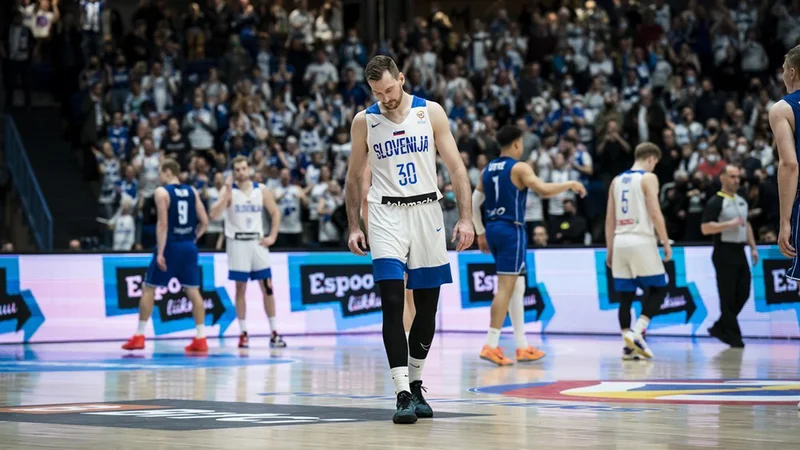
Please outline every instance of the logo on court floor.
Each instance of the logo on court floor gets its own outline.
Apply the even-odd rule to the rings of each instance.
[[[0,334],[18,332],[23,331],[25,343],[32,337],[45,320],[43,315],[31,291],[27,290],[20,290],[19,258],[15,256],[10,257],[0,257]]]
[[[0,408],[0,421],[51,424],[60,424],[156,430],[181,431],[297,425],[350,422],[385,421],[390,419],[392,410],[370,408],[223,402],[179,400],[142,400],[107,403],[92,403],[20,406]],[[437,418],[461,418],[482,416],[478,414],[446,413],[437,411]]]
[[[672,260],[664,264],[668,279],[667,294],[660,306],[658,314],[651,320],[649,328],[654,329],[676,325],[691,324],[693,328],[692,333],[696,333],[707,316],[707,311],[695,283],[686,281],[686,269],[683,248],[674,246]],[[601,311],[619,309],[620,298],[619,293],[615,291],[611,270],[606,267],[607,250],[603,249],[595,252],[598,281],[598,294]],[[633,305],[637,317],[641,312],[643,291],[638,288],[636,298]]]
[[[496,267],[492,256],[475,252],[475,253],[459,253],[459,271],[461,287],[461,303],[463,309],[486,307],[490,306],[497,289],[497,280]],[[555,312],[546,288],[543,283],[537,283],[536,276],[535,253],[528,250],[526,258],[526,288],[523,299],[525,322],[541,322],[543,332]],[[507,316],[503,326],[510,326],[510,320]]]
[[[656,381],[562,381],[504,385],[473,388],[473,392],[531,399],[557,401],[684,404],[733,405],[749,406],[754,405],[796,405],[800,399],[800,380],[689,380],[683,381],[660,380]]]
[[[800,285],[797,281],[786,277],[787,270],[791,267],[792,261],[784,257],[780,252],[777,246],[759,249],[760,263],[753,267],[753,288],[755,308],[757,312],[767,313],[786,310],[796,312],[798,323],[800,323]]]
[[[146,272],[152,256],[103,256],[103,264],[106,316],[137,314]],[[156,289],[153,317],[154,334],[159,335],[194,329],[195,325],[192,316],[192,305],[177,279],[173,278],[167,286]],[[224,287],[214,286],[214,264],[213,255],[200,255],[199,259],[200,273],[200,288],[206,312],[206,326],[219,325],[221,336],[236,317],[235,309]]]
[[[349,329],[381,323],[381,299],[378,287],[373,278],[371,260],[369,256],[362,257],[350,254],[334,253],[317,253],[319,254],[288,255],[288,261],[291,311],[304,311],[314,309],[333,309],[337,330]]]

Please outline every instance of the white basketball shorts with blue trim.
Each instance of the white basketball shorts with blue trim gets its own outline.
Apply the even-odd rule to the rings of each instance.
[[[227,279],[235,281],[241,281],[271,279],[270,259],[268,248],[260,245],[258,240],[238,240],[228,237],[226,240],[226,251],[228,258],[229,275]]]
[[[660,255],[655,237],[632,234],[622,234],[614,236],[612,259],[612,273],[614,281],[614,289],[618,292],[635,292],[637,287],[644,289],[648,287],[662,287],[667,285],[667,279],[663,262]]]
[[[384,280],[403,280],[406,271],[408,275],[406,289],[425,289],[439,287],[444,284],[452,283],[452,276],[448,257],[442,210],[438,201],[410,206],[396,206],[374,203],[368,204],[368,236],[373,265],[373,275],[376,282]]]

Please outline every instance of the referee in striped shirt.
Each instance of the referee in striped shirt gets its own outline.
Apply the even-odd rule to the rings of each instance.
[[[746,200],[736,193],[740,185],[741,169],[734,165],[727,165],[720,176],[722,189],[708,201],[703,212],[701,230],[704,235],[713,235],[713,248],[712,261],[715,268],[720,303],[721,317],[708,331],[710,335],[735,348],[744,348],[742,336],[737,317],[750,295],[751,272],[744,250],[745,244],[750,247],[753,264],[758,263],[758,254],[752,228],[748,221],[748,206]]]

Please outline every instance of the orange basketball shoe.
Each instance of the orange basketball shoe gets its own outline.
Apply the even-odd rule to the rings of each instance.
[[[539,350],[532,346],[528,346],[527,348],[519,349],[516,350],[516,358],[517,362],[530,362],[539,360],[545,356],[545,352]]]
[[[207,339],[205,338],[194,338],[191,343],[184,348],[188,352],[207,352],[208,348]]]
[[[145,336],[136,334],[131,338],[126,343],[122,345],[122,349],[129,350],[141,350],[145,348]]]
[[[510,365],[514,364],[513,360],[505,357],[501,348],[500,347],[492,348],[488,345],[484,345],[480,353],[480,358],[491,362],[499,366],[503,366]]]

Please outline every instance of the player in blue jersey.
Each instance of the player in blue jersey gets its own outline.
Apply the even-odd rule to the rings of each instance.
[[[160,180],[163,185],[157,188],[154,195],[157,211],[157,250],[147,271],[139,306],[139,322],[137,332],[122,348],[126,350],[139,350],[144,348],[145,340],[144,333],[154,305],[155,291],[157,287],[166,287],[173,278],[177,279],[192,304],[192,311],[197,333],[195,338],[185,350],[195,352],[207,351],[208,347],[204,332],[205,306],[199,289],[200,274],[196,241],[205,232],[208,222],[208,217],[200,197],[194,187],[179,183],[180,166],[176,161],[168,159],[162,163],[159,169]]]
[[[502,148],[500,156],[486,166],[473,196],[473,219],[480,249],[494,256],[497,269],[497,291],[492,302],[490,326],[485,344],[480,353],[480,357],[501,366],[513,364],[512,360],[504,356],[502,349],[498,347],[500,333],[506,314],[510,313],[517,346],[517,361],[533,361],[543,357],[544,353],[527,344],[524,332],[523,296],[526,286],[525,282],[527,237],[524,219],[527,193],[529,188],[542,197],[549,197],[571,189],[582,197],[586,195],[585,187],[577,181],[558,183],[546,183],[536,176],[530,164],[518,161],[523,151],[522,132],[517,126],[506,125],[497,132],[496,139]],[[485,231],[480,211],[481,202],[485,208],[486,224]]]
[[[769,121],[778,149],[779,160],[778,171],[778,183],[780,210],[778,245],[782,254],[793,260],[786,277],[796,280],[800,279],[800,265],[797,258],[797,249],[800,239],[800,205],[797,193],[798,187],[798,153],[800,153],[800,145],[795,136],[798,118],[800,117],[800,46],[796,46],[787,53],[783,65],[783,73],[782,78],[788,93],[783,99],[774,104],[769,111]]]

